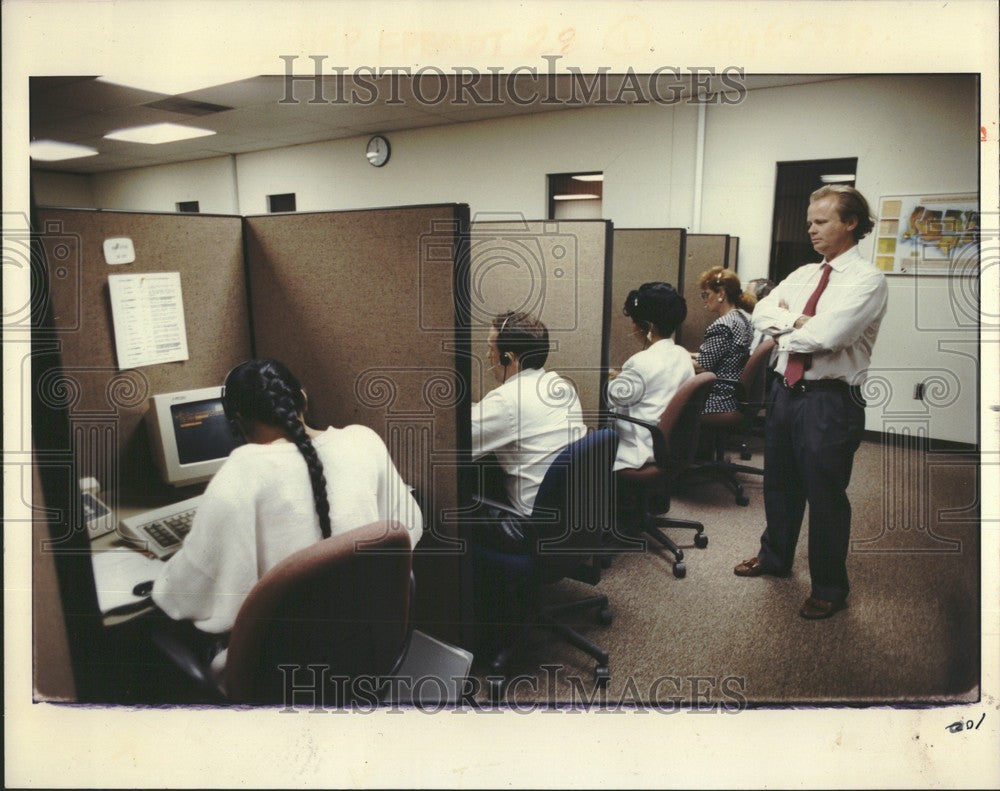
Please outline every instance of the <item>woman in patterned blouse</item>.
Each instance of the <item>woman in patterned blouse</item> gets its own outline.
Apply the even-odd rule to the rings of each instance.
[[[749,348],[754,335],[749,316],[756,302],[754,295],[742,290],[739,278],[732,270],[716,267],[701,274],[699,281],[704,308],[719,316],[707,329],[699,351],[692,355],[698,369],[715,373],[719,378],[738,379],[749,356]],[[704,410],[703,424],[712,424],[713,416],[738,411],[735,389],[730,385],[718,383],[709,394]]]

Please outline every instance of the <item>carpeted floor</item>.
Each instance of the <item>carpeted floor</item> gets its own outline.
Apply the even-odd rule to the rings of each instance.
[[[596,589],[609,597],[616,618],[603,627],[595,616],[581,616],[579,630],[610,652],[611,682],[604,691],[595,690],[592,659],[541,630],[532,633],[508,664],[507,702],[628,704],[734,709],[748,705],[914,703],[973,700],[978,696],[980,624],[980,537],[977,457],[972,453],[930,452],[868,441],[858,451],[849,493],[854,511],[849,569],[852,588],[848,609],[822,622],[802,620],[797,611],[810,592],[807,560],[808,522],[803,527],[792,577],[740,579],[731,570],[739,561],[756,555],[764,520],[760,477],[742,476],[751,504],[741,508],[722,484],[708,482],[675,496],[670,515],[703,521],[710,541],[706,549],[696,549],[689,530],[671,531],[686,554],[687,576],[677,580],[666,557],[657,549],[617,556]],[[594,594],[595,588],[565,580],[546,593],[554,600]],[[759,452],[749,464],[761,465]]]

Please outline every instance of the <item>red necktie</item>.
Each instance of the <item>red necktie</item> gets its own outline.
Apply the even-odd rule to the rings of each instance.
[[[793,387],[802,379],[807,363],[812,356],[807,353],[790,353],[786,366],[784,377],[788,387]],[[806,316],[814,316],[817,304],[828,283],[832,267],[827,263],[823,263],[821,277],[814,291],[809,298],[802,312]]]

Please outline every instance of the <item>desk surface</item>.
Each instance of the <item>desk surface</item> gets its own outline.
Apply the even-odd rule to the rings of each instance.
[[[120,521],[148,510],[191,497],[204,491],[204,485],[173,490],[160,490],[135,494],[110,492],[101,494],[101,498],[115,513],[115,530],[94,537],[90,542],[91,556],[95,585],[102,608],[112,607],[101,616],[105,627],[123,623],[154,611],[155,607],[149,599],[134,597],[131,592],[136,584],[155,577],[156,570],[162,567],[163,561],[156,560],[152,554],[138,549],[122,539],[117,529]]]

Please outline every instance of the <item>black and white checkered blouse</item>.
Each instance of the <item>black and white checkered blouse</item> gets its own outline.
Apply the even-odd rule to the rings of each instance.
[[[716,374],[719,378],[738,379],[749,356],[749,349],[753,336],[753,329],[747,314],[739,309],[734,309],[719,318],[708,327],[698,355],[698,364],[703,368]],[[730,385],[718,383],[709,394],[704,410],[706,414],[739,410],[734,388]]]

